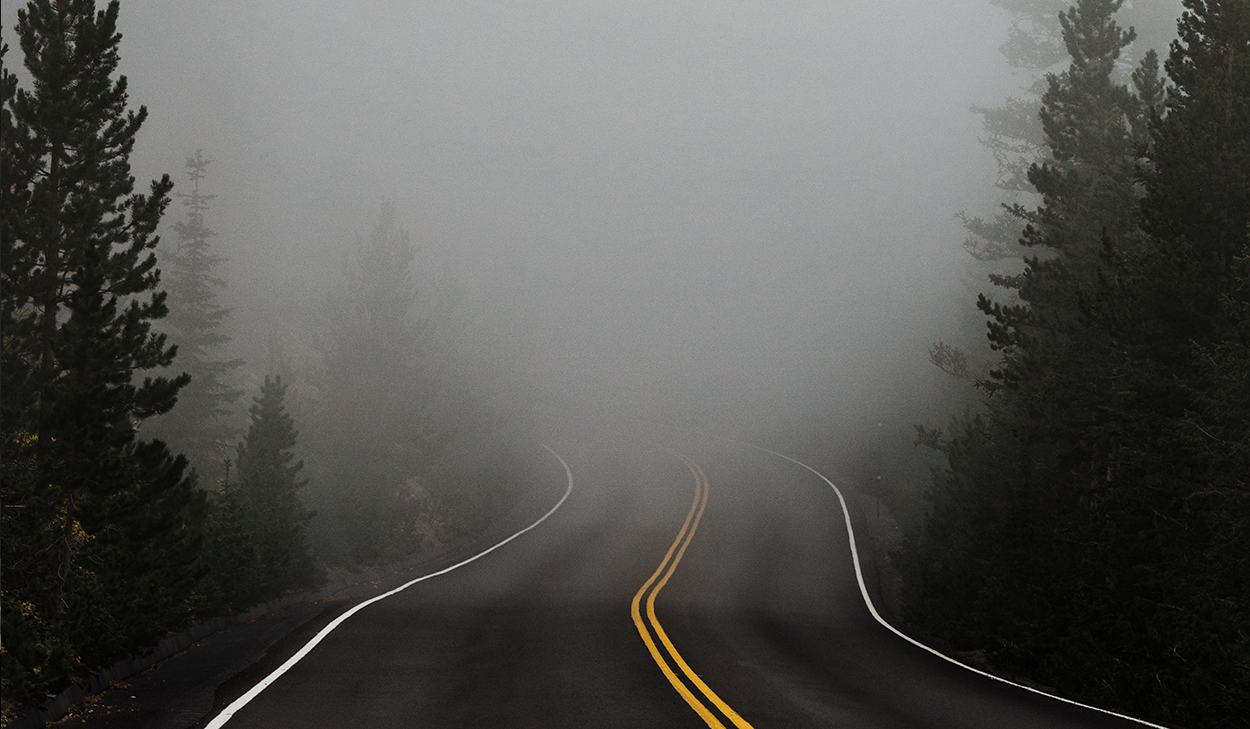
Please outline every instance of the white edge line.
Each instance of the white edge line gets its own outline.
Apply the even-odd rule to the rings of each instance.
[[[831,487],[838,498],[843,512],[856,575],[862,598],[871,614],[879,624],[908,642],[952,664],[994,680],[1043,696],[1068,704],[1123,719],[1156,729],[1171,729],[1171,728],[1141,719],[1075,701],[1011,681],[960,662],[914,639],[898,630],[881,616],[876,609],[866,587],[861,568],[855,538],[847,504],[840,489],[829,479],[812,467],[795,459],[777,452],[747,443],[731,440],[731,442],[773,455],[791,462],[813,473]]]
[[[543,445],[545,449],[558,459],[563,467],[567,478],[567,487],[562,497],[547,513],[530,525],[483,551],[449,567],[415,578],[392,590],[359,603],[341,615],[326,626],[296,653],[278,668],[227,707],[206,725],[206,729],[218,729],[223,726],[241,709],[309,653],[331,632],[350,617],[369,605],[396,594],[417,583],[445,574],[470,563],[492,552],[538,526],[558,510],[570,495],[573,487],[573,477],[567,462],[550,447]]]

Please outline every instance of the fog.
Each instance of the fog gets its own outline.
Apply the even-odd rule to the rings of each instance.
[[[455,2],[227,0],[194,3],[126,0],[121,4],[122,72],[129,76],[131,105],[150,109],[132,163],[140,184],[167,172],[184,188],[183,160],[199,148],[213,161],[206,190],[217,195],[207,221],[224,256],[234,345],[256,370],[275,323],[290,349],[308,348],[318,303],[386,198],[421,249],[418,265],[458,282],[466,327],[485,357],[507,358],[534,380],[540,401],[562,411],[613,412],[732,430],[837,419],[856,424],[910,397],[934,374],[925,350],[973,306],[957,279],[965,260],[955,211],[992,205],[993,160],[978,144],[973,102],[994,103],[1017,88],[998,54],[1009,19],[985,0],[841,0],[837,2]],[[13,35],[17,3],[5,3],[2,22],[12,64],[21,60]]]

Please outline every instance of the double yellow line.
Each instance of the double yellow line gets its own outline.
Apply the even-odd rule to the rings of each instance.
[[[655,614],[655,598],[672,575],[694,535],[706,507],[708,495],[708,480],[700,468],[686,457],[678,456],[686,465],[696,480],[694,500],[680,531],[665,555],[660,565],[634,596],[631,606],[632,617],[638,631],[656,663],[674,688],[708,726],[717,729],[726,729],[725,725],[701,698],[694,693],[670,666],[669,659],[702,695],[704,699],[717,709],[738,729],[754,729],[712,691],[694,672],[682,657],[666,634]],[[645,594],[647,622],[643,620],[640,607]],[[665,649],[668,659],[661,653],[655,638]]]

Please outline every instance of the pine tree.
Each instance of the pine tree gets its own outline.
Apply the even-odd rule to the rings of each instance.
[[[423,327],[417,316],[418,293],[411,268],[417,252],[407,233],[396,223],[394,207],[386,202],[367,240],[359,244],[345,274],[345,286],[331,296],[329,325],[319,389],[317,446],[322,509],[334,513],[352,561],[369,563],[410,552],[420,544],[414,525],[424,507],[417,488],[422,463],[429,459],[431,435],[427,420],[431,385],[422,355]]]
[[[245,438],[237,447],[235,460],[238,470],[237,496],[242,505],[247,535],[255,551],[255,577],[262,594],[275,594],[291,588],[306,586],[316,580],[317,572],[305,536],[306,524],[315,515],[302,504],[300,492],[308,483],[299,476],[305,464],[296,460],[294,452],[298,436],[292,417],[287,413],[284,402],[287,387],[280,378],[266,378],[250,410],[251,422]]]
[[[990,219],[959,213],[967,233],[963,247],[976,259],[983,262],[1018,260],[1021,254],[1019,239],[1023,224],[1011,209],[1036,192],[1028,180],[1029,168],[1047,159],[1046,141],[1037,111],[1046,86],[1045,72],[1066,58],[1061,26],[1057,19],[1068,3],[1063,0],[992,0],[993,4],[1010,12],[1013,17],[1007,41],[1000,49],[1009,67],[1025,77],[1021,95],[1010,97],[998,107],[973,106],[972,111],[981,116],[984,135],[981,142],[994,156],[998,172],[995,186],[1006,195],[1008,202]]]
[[[1021,198],[1037,192],[1027,177],[1030,167],[1047,161],[1049,153],[1046,137],[1037,112],[1043,96],[1049,87],[1048,71],[1069,58],[1061,17],[1069,11],[1068,0],[990,0],[1012,14],[1012,23],[1007,42],[999,49],[1010,67],[1022,77],[1022,95],[1010,97],[999,107],[973,106],[973,111],[982,117],[984,135],[982,142],[994,155],[998,168],[997,187],[1008,195],[1007,209],[1022,202]],[[969,233],[964,246],[974,257],[989,261],[1017,258],[1020,252],[1017,243],[1022,226],[1017,215],[1005,210],[989,220],[960,214]],[[1174,31],[1177,0],[1159,0],[1120,10],[1151,43],[1165,39]],[[1139,54],[1139,60],[1144,60],[1147,52]]]
[[[1064,31],[1074,60],[1068,74],[1052,77],[1043,116],[1053,160],[1029,171],[1045,202],[1029,215],[1026,242],[1045,250],[1018,279],[1019,306],[982,306],[991,316],[991,340],[1006,354],[987,411],[944,444],[949,466],[936,478],[926,531],[906,551],[911,616],[961,647],[988,647],[1001,667],[1030,675],[1072,696],[1106,707],[1191,726],[1230,726],[1250,711],[1250,589],[1250,488],[1250,420],[1250,128],[1250,7],[1244,2],[1188,0],[1166,68],[1173,85],[1164,92],[1152,53],[1132,76],[1136,99],[1109,81],[1112,55],[1128,38],[1109,19],[1116,3],[1087,0],[1065,15]]]
[[[231,480],[233,459],[223,459],[223,478],[217,489],[210,493],[210,509],[205,525],[204,547],[201,553],[201,564],[209,571],[204,587],[204,597],[207,604],[233,612],[245,609],[257,602],[264,593],[264,583],[260,572],[256,547],[252,539],[247,509],[237,483]]]
[[[1150,242],[1140,256],[1128,259],[1124,277],[1112,291],[1118,304],[1099,312],[1126,352],[1127,365],[1119,388],[1124,394],[1109,405],[1121,425],[1114,462],[1117,488],[1106,490],[1103,510],[1116,514],[1113,530],[1105,519],[1086,532],[1107,545],[1106,558],[1122,568],[1116,591],[1140,607],[1135,614],[1140,675],[1158,678],[1121,677],[1122,692],[1132,691],[1161,716],[1190,724],[1218,726],[1250,712],[1250,639],[1243,628],[1250,622],[1250,442],[1250,326],[1250,6],[1243,2],[1187,0],[1166,67],[1171,84],[1148,141],[1142,220]]]
[[[975,105],[971,109],[982,117],[982,143],[996,159],[998,175],[995,185],[1003,195],[996,214],[988,217],[958,213],[966,232],[964,248],[978,262],[974,268],[982,278],[986,273],[1009,289],[1018,284],[1018,262],[1029,250],[1020,242],[1029,210],[1025,206],[1034,201],[1039,191],[1029,179],[1030,169],[1050,161],[1051,151],[1038,109],[1050,86],[1049,72],[1069,57],[1060,16],[1068,12],[1069,0],[990,0],[1011,14],[1012,20],[1007,42],[999,49],[1011,69],[1021,80],[1021,92],[995,107]],[[1159,0],[1121,9],[1120,13],[1137,22],[1139,33],[1151,42],[1164,41],[1173,31],[1180,0]],[[960,356],[977,349],[970,341],[959,346]],[[999,297],[1014,304],[1014,291],[1002,290]],[[1137,54],[1146,66],[1154,62],[1148,51]],[[1157,97],[1162,89],[1145,89],[1144,97]],[[969,328],[979,328],[982,322],[969,320]],[[944,343],[934,350],[947,351],[952,345]],[[931,355],[935,365],[943,367],[944,363]],[[1134,124],[1140,140],[1141,123]]]
[[[1037,209],[1013,209],[1027,223],[1020,242],[1037,251],[1020,275],[995,279],[1018,299],[1005,305],[981,295],[978,306],[989,316],[989,341],[1003,360],[982,384],[989,393],[984,416],[959,424],[946,444],[947,468],[934,480],[932,508],[923,534],[914,542],[907,559],[912,617],[966,648],[987,647],[1002,666],[1071,691],[1072,677],[1054,669],[1055,661],[1091,661],[1089,650],[1102,650],[1101,639],[1080,641],[1080,631],[1103,632],[1097,612],[1109,612],[1099,580],[1107,576],[1084,529],[1086,515],[1106,478],[1118,424],[1106,412],[1125,359],[1107,330],[1090,312],[1104,292],[1103,282],[1116,276],[1108,246],[1127,256],[1143,247],[1135,212],[1140,193],[1134,179],[1148,111],[1157,101],[1156,60],[1149,54],[1136,77],[1137,95],[1115,79],[1117,60],[1135,36],[1114,20],[1122,0],[1082,0],[1059,17],[1063,40],[1071,60],[1068,70],[1048,75],[1040,117],[1047,144],[1046,160],[1029,166],[1026,178],[1043,199]]]
[[[170,409],[187,380],[143,374],[169,365],[176,351],[151,326],[167,312],[154,256],[155,232],[169,200],[169,177],[152,182],[148,194],[135,194],[128,159],[147,110],[127,111],[126,77],[113,78],[118,63],[117,2],[98,12],[92,0],[34,0],[18,13],[17,30],[33,90],[26,91],[5,68],[0,216],[0,315],[3,324],[2,411],[6,462],[4,489],[5,508],[5,564],[11,564],[9,533],[21,534],[49,557],[42,564],[6,577],[6,590],[21,595],[78,650],[83,664],[96,664],[143,644],[189,618],[186,596],[198,577],[192,569],[204,496],[183,474],[186,460],[173,457],[162,443],[136,441],[136,423]],[[6,464],[15,452],[27,466],[13,479]],[[51,513],[52,523],[24,522]]]
[[[1049,160],[1029,167],[1028,180],[1042,196],[1042,205],[1031,211],[1018,206],[1015,211],[1027,224],[1020,239],[1024,245],[1044,252],[1027,259],[1022,275],[995,280],[1018,295],[1019,302],[1003,306],[982,294],[977,305],[989,318],[990,347],[1003,353],[1003,363],[983,385],[991,391],[1003,388],[1015,391],[1013,398],[1030,409],[1031,438],[1053,452],[1077,457],[1074,444],[1089,437],[1098,420],[1098,402],[1114,374],[1115,351],[1107,331],[1092,324],[1086,310],[1100,291],[1099,280],[1115,275],[1104,249],[1111,243],[1124,256],[1142,248],[1136,213],[1140,192],[1134,181],[1149,110],[1158,104],[1157,56],[1148,53],[1135,77],[1138,95],[1113,78],[1119,54],[1136,37],[1113,20],[1123,0],[1083,0],[1060,17],[1065,43],[1073,62],[1065,73],[1049,75],[1040,116],[1049,147]]]
[[[1166,100],[1166,114],[1157,122],[1146,180],[1147,196],[1144,206],[1146,229],[1158,243],[1157,258],[1173,271],[1171,289],[1159,291],[1154,314],[1158,315],[1166,347],[1194,338],[1207,339],[1220,327],[1219,302],[1236,284],[1235,258],[1243,252],[1250,216],[1250,99],[1245,87],[1248,65],[1245,32],[1247,9],[1244,3],[1219,0],[1185,1],[1186,11],[1179,24],[1179,36],[1165,67],[1173,83]]]
[[[228,444],[233,435],[229,408],[243,393],[225,381],[230,372],[243,364],[242,359],[224,360],[213,357],[231,340],[220,329],[230,312],[217,303],[217,296],[227,283],[214,272],[226,259],[212,252],[210,240],[215,234],[205,223],[205,215],[214,196],[200,191],[210,162],[199,150],[185,162],[193,186],[191,193],[175,193],[187,207],[187,218],[174,224],[177,247],[164,257],[169,314],[162,327],[179,347],[173,370],[189,373],[190,383],[180,391],[176,408],[151,422],[150,433],[165,440],[174,449],[185,454],[202,478],[215,482]]]

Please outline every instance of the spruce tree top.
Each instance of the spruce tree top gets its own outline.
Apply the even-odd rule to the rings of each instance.
[[[1178,37],[1164,66],[1172,82],[1166,97],[1167,114],[1155,122],[1155,148],[1146,180],[1148,193],[1144,210],[1149,232],[1174,244],[1182,240],[1193,246],[1207,277],[1221,279],[1233,268],[1233,260],[1245,242],[1250,221],[1250,4],[1242,0],[1183,0],[1186,10],[1178,24]]]
[[[147,110],[127,111],[127,78],[114,75],[118,64],[117,1],[98,11],[93,0],[32,0],[18,15],[17,31],[31,81],[29,90],[20,87],[6,67],[3,72],[2,191],[0,286],[3,290],[5,415],[34,419],[28,425],[42,433],[48,426],[49,409],[65,397],[57,394],[69,366],[66,356],[89,322],[119,347],[109,368],[122,370],[110,382],[97,382],[117,399],[115,411],[99,415],[120,422],[142,419],[171,408],[185,379],[148,378],[140,384],[131,382],[131,373],[169,365],[175,350],[151,330],[151,321],[165,315],[164,294],[155,290],[159,280],[154,249],[159,239],[154,235],[173,188],[167,175],[151,183],[149,195],[135,194],[129,161],[137,133],[147,116]]]
[[[167,175],[152,183],[150,195],[135,195],[128,161],[138,130],[147,118],[146,107],[127,112],[127,77],[112,78],[118,64],[117,1],[97,13],[93,0],[34,0],[18,13],[17,30],[33,90],[20,89],[5,69],[4,161],[6,270],[14,272],[13,280],[6,282],[36,305],[61,303],[68,292],[64,272],[79,267],[88,246],[108,251],[105,275],[109,292],[124,296],[152,289],[157,283],[154,234],[173,186]]]

